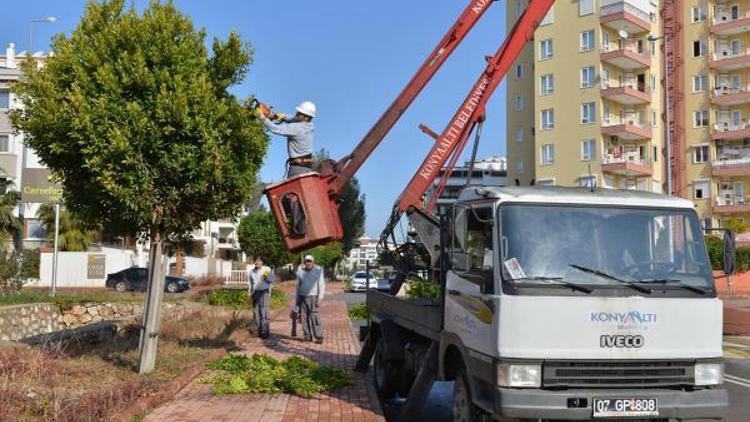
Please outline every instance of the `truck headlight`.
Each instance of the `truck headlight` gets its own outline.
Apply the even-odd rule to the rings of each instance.
[[[523,387],[536,388],[541,387],[542,372],[540,364],[521,364],[501,363],[497,365],[497,384],[501,387]]]
[[[724,368],[723,363],[696,363],[694,368],[695,386],[701,386],[718,385],[723,382],[723,378]]]

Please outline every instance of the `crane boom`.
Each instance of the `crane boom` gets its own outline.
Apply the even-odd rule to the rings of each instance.
[[[265,191],[286,247],[295,252],[342,238],[343,232],[338,214],[338,195],[380,142],[486,10],[496,0],[472,0],[451,28],[396,99],[350,154],[335,164],[327,164],[317,173],[307,173],[267,187]],[[449,171],[453,167],[475,126],[484,119],[486,103],[524,47],[555,0],[532,0],[494,56],[487,57],[487,65],[472,89],[441,135],[433,135],[436,141],[429,153],[399,198],[381,239],[388,236],[403,212],[416,210],[425,219],[414,224],[433,231],[428,222],[432,204],[425,205],[424,196],[443,166],[449,160]],[[308,224],[297,225],[300,212]],[[433,132],[423,127],[424,132]]]

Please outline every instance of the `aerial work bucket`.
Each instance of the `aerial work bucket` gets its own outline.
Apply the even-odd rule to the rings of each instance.
[[[266,187],[265,193],[279,229],[286,248],[292,252],[298,252],[342,238],[343,233],[339,218],[337,204],[330,199],[328,192],[328,181],[317,173],[309,172]]]

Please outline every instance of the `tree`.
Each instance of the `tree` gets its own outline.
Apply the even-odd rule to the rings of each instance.
[[[366,217],[365,210],[365,195],[360,193],[360,186],[356,177],[352,177],[341,192],[339,197],[341,204],[338,210],[340,220],[343,230],[343,236],[341,242],[342,251],[344,255],[348,255],[351,250],[355,247],[357,241],[364,233],[364,225]],[[328,151],[323,148],[315,154],[313,168],[317,171],[323,161],[330,159]]]
[[[125,10],[125,0],[90,1],[77,27],[70,35],[59,34],[52,41],[53,54],[40,68],[30,61],[23,64],[24,78],[13,87],[23,106],[10,115],[16,130],[28,133],[27,142],[63,185],[65,206],[80,220],[95,223],[116,234],[136,234],[149,240],[151,248],[149,288],[141,344],[140,372],[152,371],[158,331],[158,312],[164,280],[163,241],[189,233],[202,222],[236,215],[249,198],[269,140],[262,127],[247,108],[227,90],[244,79],[251,61],[252,49],[233,31],[226,41],[214,40],[211,54],[205,44],[205,30],[195,30],[190,19],[179,12],[171,2],[164,4],[152,0],[140,16],[134,7]]]
[[[749,230],[748,225],[743,222],[741,218],[733,217],[727,220],[724,225],[727,229],[734,233],[743,233]]]
[[[12,185],[11,181],[7,179],[0,179],[0,189],[3,193],[0,193],[0,244],[3,251],[10,240],[18,239],[16,247],[20,249],[20,239],[23,228],[21,221],[15,214],[15,209],[19,204],[20,198],[20,194],[16,191],[9,190]]]
[[[333,269],[340,260],[345,256],[343,252],[342,243],[340,242],[332,242],[325,245],[318,246],[305,252],[305,254],[312,254],[315,258],[315,263],[323,268],[329,275],[333,275]]]
[[[238,229],[238,237],[241,249],[249,256],[253,258],[260,257],[268,265],[272,267],[278,267],[290,263],[294,260],[294,255],[290,254],[284,245],[272,214],[267,211],[260,210],[251,213],[241,219]]]
[[[58,240],[58,247],[60,251],[87,251],[94,239],[96,232],[90,229],[67,210],[61,207],[60,211],[59,220],[60,226]],[[50,245],[53,245],[55,232],[55,209],[54,205],[44,204],[39,207],[37,212],[37,216],[47,228],[47,238]]]

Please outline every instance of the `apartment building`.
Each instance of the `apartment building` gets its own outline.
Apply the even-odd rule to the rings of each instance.
[[[612,1],[580,0],[576,2],[556,2],[537,30],[532,44],[528,45],[507,78],[507,147],[509,184],[532,184],[575,186],[597,186],[662,192],[664,161],[662,157],[661,90],[662,62],[658,41],[648,39],[660,35],[657,5],[646,0]],[[507,18],[509,27],[520,16],[527,4],[524,0],[508,3]]]
[[[365,268],[368,261],[374,266],[378,255],[377,250],[377,246],[379,239],[375,237],[362,236],[357,241],[357,246],[350,250],[346,263],[346,267],[350,270],[360,270]]]

